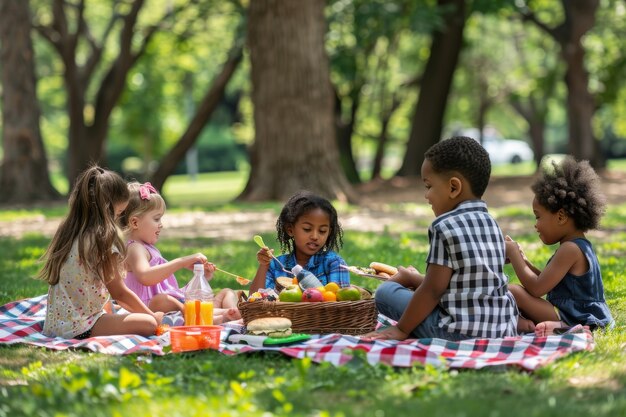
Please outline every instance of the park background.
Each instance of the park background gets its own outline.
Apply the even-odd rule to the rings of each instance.
[[[377,415],[427,413],[433,415],[618,415],[626,407],[624,353],[624,244],[626,148],[626,107],[625,2],[617,0],[526,1],[442,0],[278,0],[224,1],[206,0],[42,1],[0,0],[0,60],[2,99],[0,190],[0,303],[43,294],[47,286],[33,278],[40,267],[39,259],[66,210],[67,192],[78,173],[93,161],[116,170],[129,179],[153,182],[169,201],[160,248],[167,259],[199,251],[226,269],[251,278],[256,268],[252,235],[257,233],[274,243],[273,224],[283,202],[297,189],[311,189],[334,200],[346,232],[342,255],[351,264],[366,265],[373,260],[405,265],[423,265],[428,247],[425,231],[433,216],[424,201],[419,173],[424,151],[442,138],[472,127],[479,133],[497,130],[504,138],[524,140],[535,151],[532,162],[494,164],[492,181],[485,197],[502,228],[518,238],[537,265],[543,265],[555,249],[542,246],[533,231],[529,184],[544,155],[567,154],[590,161],[600,174],[610,204],[600,230],[589,233],[601,260],[608,302],[617,320],[616,330],[596,334],[596,350],[569,357],[529,375],[514,369],[503,371],[452,372],[429,368],[395,369],[372,367],[359,361],[337,368],[273,356],[224,358],[212,352],[156,358],[112,357],[82,352],[53,352],[26,346],[0,347],[0,415],[248,415]],[[231,279],[217,274],[213,286],[238,288]],[[183,285],[191,277],[182,272],[176,276]],[[356,279],[357,284],[375,288],[376,283]]]

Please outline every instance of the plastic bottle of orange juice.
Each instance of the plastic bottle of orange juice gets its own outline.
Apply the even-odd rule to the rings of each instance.
[[[203,264],[194,264],[194,275],[190,282],[185,286],[184,291],[185,297],[184,310],[185,326],[198,325],[213,325],[213,299],[214,295],[211,287],[205,277]]]

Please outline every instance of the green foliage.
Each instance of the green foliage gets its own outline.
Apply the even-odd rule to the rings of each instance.
[[[31,346],[0,346],[0,416],[109,416],[113,415],[154,416],[383,416],[387,415],[480,416],[618,416],[626,407],[626,354],[623,349],[625,342],[626,286],[624,282],[626,233],[619,231],[626,215],[626,205],[610,206],[604,222],[605,227],[614,227],[612,233],[597,232],[590,234],[600,258],[607,297],[617,321],[616,330],[595,333],[596,350],[568,356],[531,374],[512,369],[492,369],[458,372],[426,367],[402,369],[368,365],[362,354],[356,353],[353,360],[342,366],[312,363],[310,359],[294,360],[274,353],[228,356],[209,351],[167,355],[162,357],[140,355],[117,357],[79,351],[54,352]],[[429,220],[419,220],[413,230],[390,230],[379,234],[352,230],[346,232],[342,255],[350,264],[365,265],[374,260],[423,268],[428,249],[426,229]],[[0,238],[0,275],[3,279],[0,303],[45,293],[46,285],[32,279],[38,268],[37,262],[50,239],[39,236],[26,236],[20,239]],[[167,259],[201,250],[213,261],[228,270],[251,278],[256,269],[256,246],[249,238],[225,241],[204,238],[190,239],[163,239],[158,245]],[[517,223],[524,232],[514,237],[523,245],[528,257],[539,266],[545,264],[554,249],[541,244],[532,230],[534,219],[527,207],[507,207],[493,212],[502,226]],[[237,287],[231,278],[217,272],[212,283],[215,288]],[[419,212],[421,206],[406,204],[389,207],[396,212]],[[379,281],[360,278],[353,281],[373,289]],[[261,235],[270,246],[275,243],[275,235],[269,233]],[[188,281],[191,274],[177,273],[181,285]],[[338,205],[340,213],[354,210],[351,206]],[[233,205],[231,209],[242,210],[250,207]]]

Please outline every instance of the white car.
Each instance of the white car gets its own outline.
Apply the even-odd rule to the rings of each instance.
[[[507,139],[503,138],[494,128],[486,128],[484,131],[482,144],[489,154],[490,158],[492,164],[497,164],[510,163],[515,164],[534,160],[534,153],[530,146],[525,142],[521,140]],[[464,129],[456,134],[470,137],[478,141],[479,137],[478,129],[473,128],[469,129]]]

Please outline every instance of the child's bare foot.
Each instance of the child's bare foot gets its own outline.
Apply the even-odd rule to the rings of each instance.
[[[222,324],[228,322],[237,321],[241,321],[241,315],[238,309],[234,308],[228,308],[230,309],[225,309],[221,312],[213,316],[213,320],[214,324]]]
[[[518,318],[517,330],[519,335],[520,334],[536,332],[536,327],[534,323],[530,320],[520,316]]]
[[[224,315],[226,321],[232,321],[237,320],[242,318],[240,312],[237,308],[229,308]]]
[[[561,329],[565,326],[563,322],[559,321],[547,321],[539,323],[535,326],[535,335],[539,337],[549,336],[552,335],[557,334],[556,329]]]

